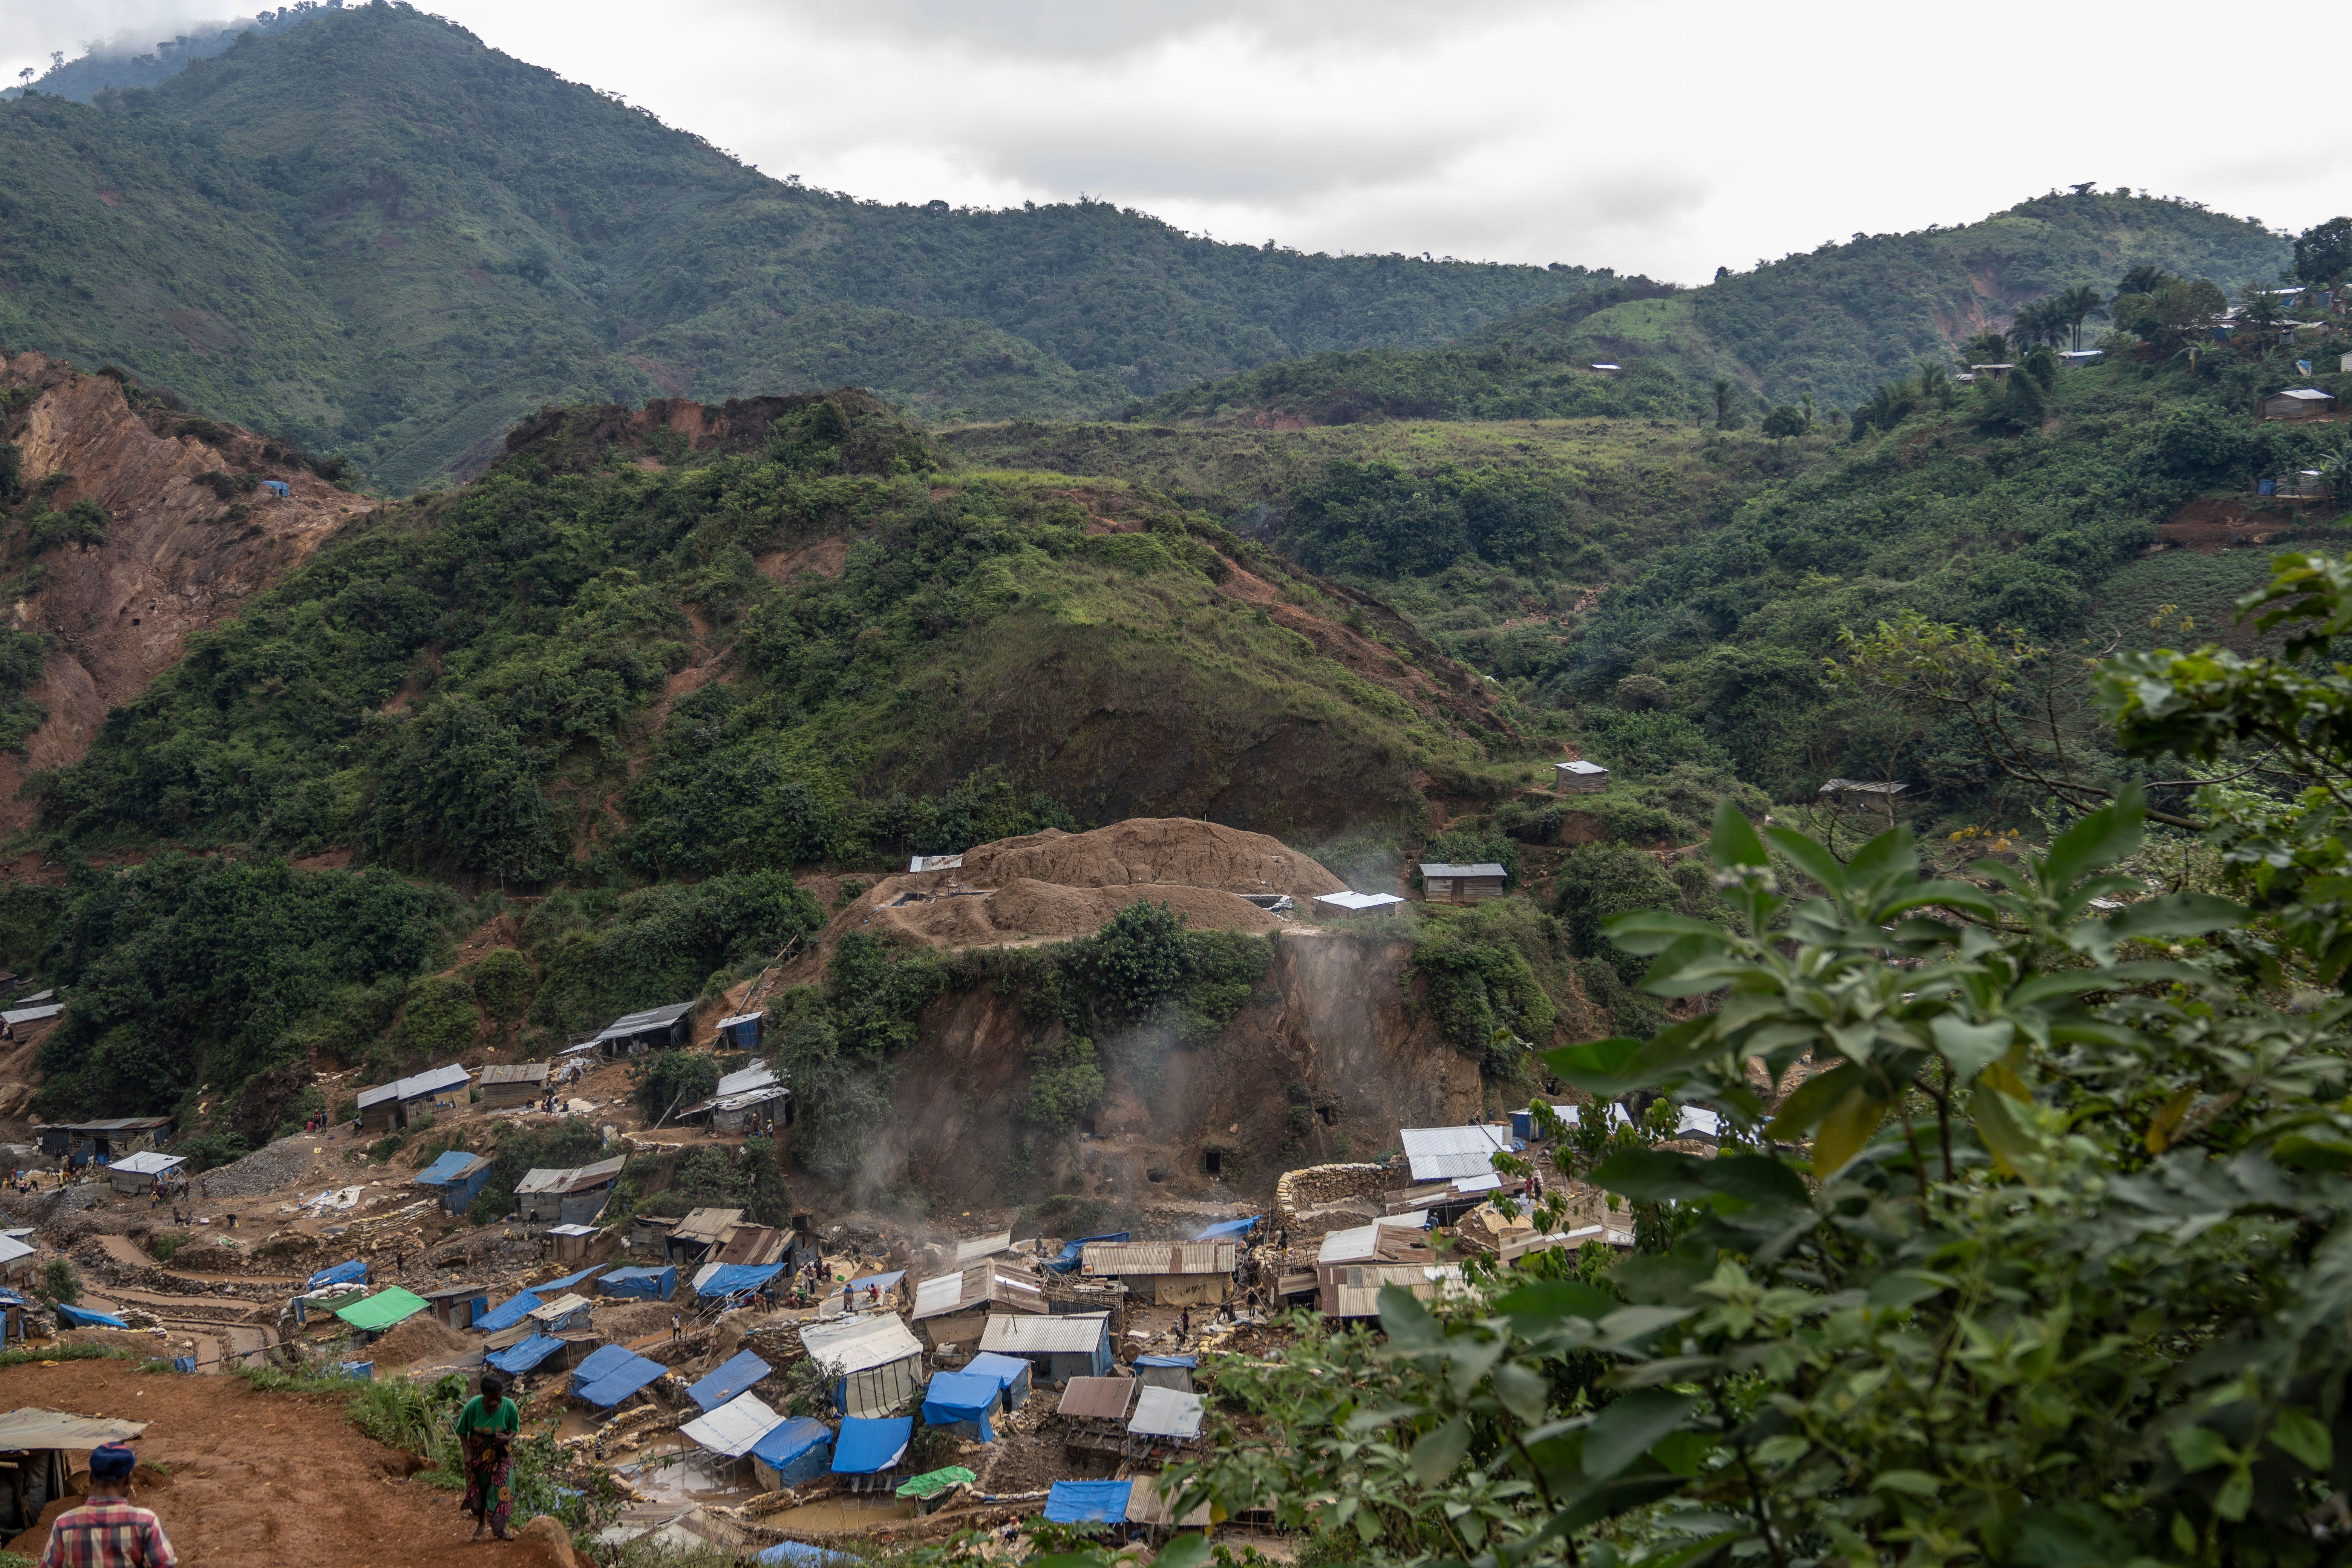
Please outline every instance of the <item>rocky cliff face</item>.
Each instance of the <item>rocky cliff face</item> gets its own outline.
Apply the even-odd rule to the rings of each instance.
[[[41,556],[32,590],[0,608],[11,625],[40,634],[49,646],[41,677],[27,689],[48,715],[18,754],[0,755],[0,834],[24,828],[36,808],[16,793],[26,775],[79,761],[110,710],[129,700],[180,658],[188,637],[233,616],[249,598],[309,559],[365,501],[322,480],[268,439],[238,428],[190,418],[155,403],[133,408],[121,382],[28,352],[0,358],[0,393],[30,394],[9,420],[5,438],[18,447],[20,471],[28,486],[60,474],[46,502],[59,510],[87,498],[105,508],[111,520],[103,544],[58,544]],[[292,490],[283,500],[258,488],[225,496],[199,478],[210,473],[278,479]],[[13,569],[26,565],[21,530],[5,538]]]
[[[922,1020],[922,1035],[898,1079],[891,1135],[877,1145],[861,1177],[869,1195],[907,1182],[959,1203],[1016,1202],[1024,1187],[1131,1209],[1157,1202],[1268,1194],[1284,1168],[1339,1158],[1380,1159],[1395,1149],[1399,1127],[1460,1124],[1482,1108],[1479,1066],[1453,1045],[1401,978],[1412,958],[1411,943],[1331,931],[1284,931],[1257,997],[1207,1047],[1147,1040],[1106,1043],[1110,1085],[1089,1131],[1029,1144],[1014,1110],[1025,1096],[1031,1041],[1058,1039],[1058,1024],[1044,1034],[1022,1017],[1017,999],[982,988],[943,998]]]

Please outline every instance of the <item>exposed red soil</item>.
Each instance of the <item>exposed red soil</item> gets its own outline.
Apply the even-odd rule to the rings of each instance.
[[[2226,548],[2264,544],[2304,525],[2305,519],[2294,507],[2265,501],[2262,510],[2250,512],[2244,500],[2202,498],[2185,504],[2172,518],[2156,529],[2159,544],[2206,553],[2219,553]]]
[[[556,1554],[537,1540],[468,1545],[472,1521],[458,1509],[458,1495],[406,1479],[416,1461],[368,1438],[348,1422],[340,1399],[255,1392],[233,1377],[139,1373],[125,1361],[81,1361],[0,1370],[0,1402],[87,1415],[124,1415],[152,1424],[134,1445],[142,1462],[132,1500],[155,1511],[186,1568],[315,1563],[378,1568],[466,1563],[562,1568]],[[47,1538],[47,1520],[78,1498],[45,1512],[43,1525],[6,1543],[7,1549],[37,1558]]]
[[[764,553],[755,559],[755,568],[775,582],[786,584],[803,573],[828,579],[839,578],[845,569],[846,540],[836,535],[787,552],[780,551]]]

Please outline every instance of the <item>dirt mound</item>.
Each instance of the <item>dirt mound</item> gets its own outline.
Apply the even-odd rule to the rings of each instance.
[[[1019,878],[993,891],[901,905],[878,911],[873,926],[898,931],[941,949],[1034,940],[1068,940],[1094,933],[1127,905],[1137,902],[1164,903],[1193,928],[1263,932],[1279,928],[1281,920],[1231,892],[1180,884],[1147,883],[1116,887],[1068,887]]]
[[[1021,879],[1073,888],[1099,888],[1147,884],[1181,885],[1249,894],[1287,894],[1300,898],[1345,890],[1345,884],[1315,861],[1266,836],[1189,818],[1134,818],[1076,836],[1053,830],[982,846],[964,853],[961,871],[950,874],[964,886],[1001,888]]]
[[[477,1348],[478,1342],[443,1324],[428,1312],[418,1312],[385,1334],[372,1346],[374,1360],[383,1367],[399,1367],[421,1362],[435,1363],[456,1360]]]
[[[134,1500],[155,1510],[183,1560],[222,1564],[338,1563],[389,1568],[461,1563],[482,1568],[553,1568],[558,1562],[542,1540],[467,1544],[473,1521],[455,1508],[453,1495],[404,1479],[411,1461],[361,1434],[346,1418],[342,1401],[309,1395],[256,1394],[238,1379],[222,1376],[130,1376],[122,1361],[88,1361],[10,1369],[9,1402],[89,1415],[132,1413],[151,1425],[135,1445],[142,1462],[169,1471],[151,1479],[142,1467]],[[37,1559],[47,1539],[44,1526],[0,1545]]]
[[[651,1301],[617,1305],[599,1300],[593,1310],[593,1321],[597,1330],[614,1343],[625,1343],[656,1333],[667,1333],[675,1307],[672,1303]]]

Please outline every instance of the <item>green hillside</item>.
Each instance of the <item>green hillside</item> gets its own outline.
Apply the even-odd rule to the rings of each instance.
[[[37,93],[0,104],[0,163],[16,173],[0,192],[0,339],[84,363],[117,363],[215,413],[352,456],[379,485],[398,492],[485,459],[507,427],[541,404],[760,395],[857,383],[930,416],[1099,413],[1210,376],[1318,350],[1427,345],[1589,286],[1583,270],[1305,254],[1198,240],[1147,216],[1093,202],[999,213],[877,204],[768,179],[685,132],[484,47],[468,33],[408,7],[379,3],[329,14],[195,62],[154,89],[98,94],[95,107]]]
[[[1852,406],[1879,383],[1909,373],[1921,356],[1958,363],[1962,346],[1982,330],[2006,327],[2018,306],[2081,284],[2112,288],[2129,268],[2147,264],[2187,278],[2210,278],[2226,289],[2276,278],[2292,258],[2288,243],[2255,224],[2179,201],[2085,192],[2032,199],[1971,225],[1898,235],[1862,236],[1678,292],[1636,283],[1608,285],[1481,326],[1442,350],[1330,353],[1163,395],[1145,409],[1145,418],[1232,419],[1272,413],[1330,424],[1368,417],[1491,419],[1712,413],[1709,388],[1718,375],[1734,381],[1745,409],[1811,397],[1821,406]],[[1594,374],[1593,362],[1622,363],[1618,375]],[[2095,342],[2104,329],[2094,320],[2086,342]]]

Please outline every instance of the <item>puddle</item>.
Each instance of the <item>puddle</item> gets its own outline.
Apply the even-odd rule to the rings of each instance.
[[[918,1517],[914,1503],[886,1496],[838,1496],[767,1515],[761,1522],[774,1529],[832,1531],[863,1531],[882,1523]]]
[[[666,1436],[648,1444],[649,1450],[615,1469],[637,1492],[649,1500],[707,1503],[725,1503],[747,1499],[759,1493],[747,1461],[724,1461],[694,1446]]]

